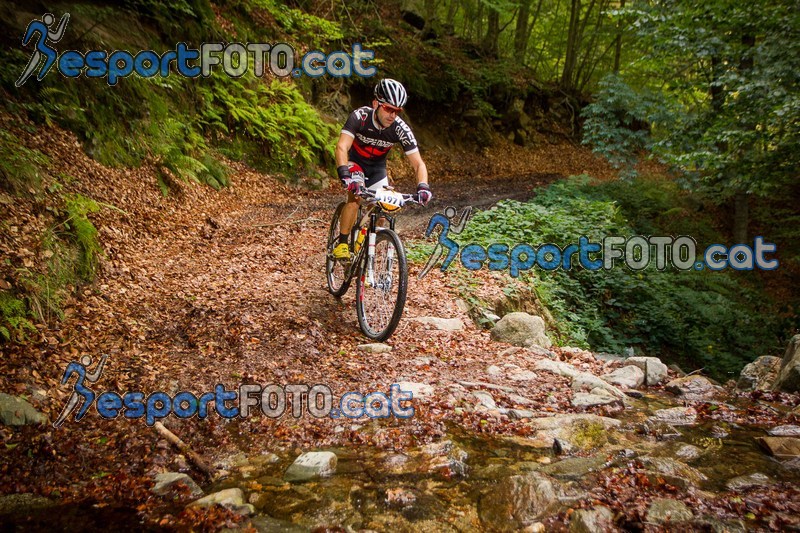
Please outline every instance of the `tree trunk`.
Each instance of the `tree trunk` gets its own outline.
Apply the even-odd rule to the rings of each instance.
[[[569,90],[573,84],[573,75],[576,62],[579,25],[581,4],[580,0],[571,0],[570,7],[570,16],[568,26],[568,33],[565,57],[564,68],[562,72],[561,85],[562,89]]]
[[[498,57],[498,46],[500,29],[499,24],[499,12],[495,6],[488,6],[488,20],[487,31],[483,43],[483,49],[490,57],[494,58]]]
[[[748,236],[749,214],[749,200],[746,191],[738,190],[734,197],[734,210],[733,233],[734,243],[746,243]]]
[[[622,43],[622,23],[618,20],[617,27],[617,34],[615,42],[615,48],[614,63],[613,70],[614,74],[619,74],[621,57]],[[620,4],[620,8],[625,8],[625,0],[621,0]]]
[[[524,64],[529,34],[528,26],[530,11],[530,0],[521,0],[519,10],[515,31],[514,46],[514,55],[518,62]]]

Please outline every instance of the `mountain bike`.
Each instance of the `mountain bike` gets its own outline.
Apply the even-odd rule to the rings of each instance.
[[[356,195],[362,199],[357,218],[348,240],[351,252],[350,260],[336,260],[332,253],[339,240],[339,220],[346,201],[339,204],[332,218],[327,245],[326,270],[328,289],[334,296],[341,297],[346,293],[354,277],[356,281],[356,311],[361,331],[369,338],[378,341],[383,341],[390,337],[400,321],[406,298],[408,279],[407,263],[404,247],[400,238],[394,230],[395,222],[393,215],[407,204],[419,204],[417,195],[400,193],[388,188],[375,192],[364,188]]]

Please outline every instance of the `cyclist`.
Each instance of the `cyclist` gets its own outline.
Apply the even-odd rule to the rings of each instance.
[[[335,153],[338,175],[348,193],[347,203],[341,215],[339,243],[333,250],[334,259],[349,259],[348,237],[357,216],[359,199],[354,195],[364,186],[373,191],[378,191],[389,184],[386,168],[387,154],[394,144],[400,143],[415,172],[420,203],[427,204],[433,196],[428,183],[427,167],[421,157],[412,129],[399,116],[407,100],[407,93],[402,84],[394,79],[382,79],[375,87],[372,107],[364,106],[353,111],[345,123],[336,146]]]

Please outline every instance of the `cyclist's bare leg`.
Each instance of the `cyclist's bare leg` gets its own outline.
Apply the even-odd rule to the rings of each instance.
[[[340,219],[340,235],[349,235],[357,217],[359,201],[353,194],[348,192],[348,199],[346,204],[342,211]]]

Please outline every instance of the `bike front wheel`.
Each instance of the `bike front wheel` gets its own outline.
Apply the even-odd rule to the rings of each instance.
[[[333,249],[338,244],[340,231],[339,227],[341,215],[346,203],[342,201],[337,208],[334,214],[330,225],[327,245],[326,250],[326,274],[328,289],[334,296],[340,297],[346,293],[351,283],[352,278],[347,272],[351,272],[349,261],[336,260],[333,256]]]
[[[356,309],[360,328],[368,338],[378,341],[383,341],[390,337],[400,321],[406,299],[408,277],[406,256],[403,245],[398,235],[390,229],[381,228],[377,232],[375,242],[375,253],[371,259],[366,253],[356,281]]]

